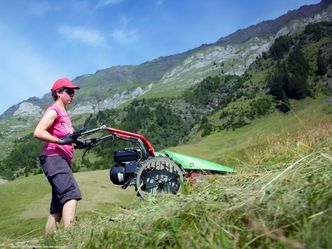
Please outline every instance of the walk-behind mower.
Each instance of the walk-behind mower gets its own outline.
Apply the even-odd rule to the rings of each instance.
[[[129,186],[134,186],[137,194],[143,198],[147,196],[154,196],[164,193],[177,193],[183,181],[193,180],[195,176],[202,174],[210,174],[217,173],[221,174],[230,173],[236,173],[234,169],[213,162],[190,156],[166,150],[162,152],[155,152],[151,143],[144,136],[139,134],[104,126],[98,128],[76,132],[72,136],[76,142],[76,148],[85,150],[84,154],[93,147],[103,141],[110,139],[114,140],[119,139],[132,143],[133,147],[115,151],[113,155],[114,159],[114,163],[110,169],[110,180],[117,185],[121,185],[124,190]],[[103,131],[102,136],[91,138],[80,138],[87,135]]]

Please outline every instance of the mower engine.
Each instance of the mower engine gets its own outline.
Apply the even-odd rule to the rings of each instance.
[[[131,180],[135,179],[135,173],[138,166],[138,161],[140,160],[141,156],[141,152],[139,149],[133,148],[127,148],[122,150],[114,151],[113,157],[114,159],[114,163],[110,170],[110,179],[114,184],[128,186]]]

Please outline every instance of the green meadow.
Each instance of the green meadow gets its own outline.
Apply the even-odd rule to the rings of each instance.
[[[49,205],[51,197],[50,190],[51,190],[46,178],[44,175],[34,175],[36,176],[24,177],[0,186],[0,211],[1,215],[0,228],[0,241],[4,243],[8,241],[12,242],[26,240],[42,236],[44,231],[44,227],[49,211]],[[118,186],[111,184],[108,177],[108,170],[100,170],[102,171],[84,172],[76,173],[75,176],[82,192],[83,198],[79,203],[77,216],[80,217],[93,213],[108,213],[137,201],[136,193],[130,190],[124,191]]]
[[[287,151],[290,146],[292,150],[287,153],[296,153],[296,151],[303,152],[309,150],[312,146],[311,137],[317,133],[324,138],[325,134],[320,134],[321,131],[325,130],[325,126],[330,126],[332,119],[332,106],[326,103],[326,97],[322,96],[314,100],[307,98],[301,101],[295,101],[291,104],[294,106],[292,110],[285,114],[277,112],[255,120],[249,125],[233,131],[231,130],[215,133],[205,138],[201,138],[197,133],[192,139],[193,143],[169,149],[189,155],[194,155],[206,159],[215,161],[219,163],[229,164],[229,166],[235,167],[238,171],[242,171],[241,165],[250,163],[249,167],[264,162],[264,154],[268,158],[271,163],[276,163],[270,158],[271,154],[276,154]],[[213,116],[219,116],[217,112]],[[289,156],[291,161],[294,158]]]
[[[331,188],[332,170],[332,108],[326,101],[326,96],[313,99],[306,99],[292,103],[294,107],[288,114],[274,113],[254,121],[249,125],[238,129],[213,133],[205,138],[193,133],[189,144],[168,149],[218,162],[236,168],[239,174],[203,176],[193,185],[184,184],[179,194],[141,201],[131,189],[123,190],[109,181],[108,170],[75,173],[83,194],[83,199],[79,204],[76,225],[68,230],[60,230],[52,236],[44,237],[43,230],[47,215],[50,196],[50,188],[44,176],[38,175],[21,178],[0,186],[0,247],[31,247],[36,246],[74,248],[258,248],[332,248],[332,192]]]

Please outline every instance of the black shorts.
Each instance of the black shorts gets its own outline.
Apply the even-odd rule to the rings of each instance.
[[[70,167],[67,160],[61,155],[57,156],[45,156],[43,155],[39,157],[42,168],[52,188],[52,198],[50,208],[50,213],[53,214],[61,213],[63,205],[70,200],[81,200],[81,193],[79,188],[73,175]]]

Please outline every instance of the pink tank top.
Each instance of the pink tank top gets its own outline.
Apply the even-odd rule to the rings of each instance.
[[[55,120],[53,124],[47,131],[52,135],[58,138],[61,138],[65,136],[74,132],[71,121],[66,111],[59,107],[55,104],[53,104],[47,108],[46,112],[50,110],[55,110],[57,114],[57,118]],[[68,161],[70,166],[71,164],[74,150],[72,145],[71,144],[67,145],[61,145],[49,142],[45,142],[43,148],[43,154],[47,156],[63,155]]]

